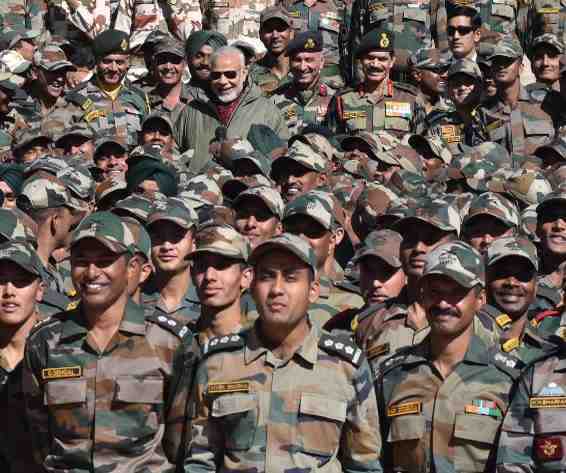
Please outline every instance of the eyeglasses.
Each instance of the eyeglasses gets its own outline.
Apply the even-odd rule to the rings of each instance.
[[[223,76],[224,76],[228,79],[232,80],[236,78],[238,75],[238,71],[234,70],[230,70],[226,71],[222,71],[218,72],[213,70],[210,74],[211,80],[218,80]]]
[[[455,33],[458,32],[460,36],[465,36],[471,33],[474,29],[472,26],[462,26],[454,27],[450,26],[447,28],[447,32],[449,36],[454,36]]]
[[[433,66],[426,69],[429,70],[429,71],[439,75],[443,74],[447,72],[449,68],[449,66]]]

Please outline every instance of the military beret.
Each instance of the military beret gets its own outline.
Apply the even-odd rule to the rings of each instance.
[[[298,34],[296,36],[287,46],[287,54],[289,55],[302,52],[321,52],[323,49],[323,38],[321,32],[306,31]]]
[[[106,30],[95,37],[93,41],[92,48],[96,59],[100,59],[110,54],[128,54],[129,50],[129,39],[127,34],[118,30]]]
[[[370,51],[381,51],[394,52],[394,36],[391,31],[380,29],[373,30],[363,36],[356,50],[355,56],[358,58],[362,55]]]

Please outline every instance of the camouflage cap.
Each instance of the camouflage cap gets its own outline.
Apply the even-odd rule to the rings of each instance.
[[[252,150],[250,153],[239,144],[243,142],[238,142],[233,145],[232,148],[231,158],[233,166],[234,174],[238,169],[239,163],[246,161],[250,162],[255,166],[257,170],[256,174],[260,173],[269,179],[271,172],[271,166],[272,162],[268,157],[257,151]]]
[[[95,161],[103,146],[109,144],[114,144],[118,146],[122,149],[123,154],[126,154],[128,151],[127,145],[125,141],[122,137],[118,136],[111,136],[105,135],[96,139],[95,142],[94,158]]]
[[[145,196],[138,194],[133,194],[123,199],[122,199],[115,203],[111,211],[122,217],[126,215],[130,215],[144,223],[146,223],[153,207],[153,202]]]
[[[1,70],[10,72],[17,75],[23,74],[30,69],[32,63],[24,58],[20,53],[14,50],[7,50],[0,52],[0,68]],[[21,86],[25,83],[25,78],[22,78],[20,82],[19,86]]]
[[[222,205],[214,206],[207,205],[209,206],[204,206],[198,210],[198,222],[197,227],[201,228],[212,225],[227,225],[235,228],[235,214],[233,209]]]
[[[149,263],[151,260],[151,239],[149,234],[141,222],[132,217],[120,217],[125,224],[129,229],[132,234],[134,241],[134,253],[141,253],[146,259]]]
[[[221,255],[230,258],[247,261],[250,253],[250,246],[245,237],[232,227],[228,225],[208,225],[198,228],[195,234],[195,250],[187,256],[191,259],[197,254],[207,252]]]
[[[337,148],[338,144],[334,137],[332,141],[327,137],[317,132],[306,132],[309,130],[305,130],[302,134],[297,134],[291,137],[288,142],[290,147],[296,140],[301,141],[311,147],[316,153],[321,155],[328,161],[335,159],[340,159],[343,157],[343,153]],[[336,142],[336,145],[333,143]]]
[[[501,237],[494,240],[488,247],[486,257],[486,265],[489,266],[506,257],[511,256],[515,256],[527,259],[532,265],[537,272],[538,270],[538,257],[537,250],[534,244],[526,237],[518,235],[518,236]]]
[[[82,210],[83,206],[73,198],[67,188],[60,180],[53,176],[37,177],[33,177],[25,181],[23,185],[21,194],[17,198],[18,207],[24,211],[45,209],[49,208],[66,207],[71,209]]]
[[[495,57],[506,57],[514,59],[518,59],[523,57],[523,50],[520,44],[516,39],[508,37],[504,37],[496,44],[492,53],[488,58],[491,62]]]
[[[91,214],[83,219],[71,236],[71,247],[83,240],[89,238],[95,239],[114,253],[120,253],[130,252],[132,255],[135,251],[135,243],[133,235],[127,225],[116,215],[110,212],[104,211],[99,211]]]
[[[560,134],[554,137],[552,142],[543,145],[539,147],[535,150],[534,154],[542,159],[543,163],[546,157],[547,158],[551,156],[562,160],[566,161],[566,136]]]
[[[284,212],[283,221],[295,215],[302,215],[310,217],[323,226],[326,230],[330,231],[336,223],[335,216],[333,211],[334,205],[331,194],[322,191],[312,190],[295,199],[286,205]]]
[[[485,288],[485,271],[484,262],[480,254],[473,248],[469,245],[461,241],[453,241],[440,245],[427,254],[424,270],[420,282],[424,281],[428,276],[435,275],[443,275],[448,277],[456,282],[461,286],[465,288],[470,288],[480,285]]]
[[[533,54],[537,47],[543,45],[547,45],[553,47],[560,54],[564,54],[564,45],[556,35],[551,33],[545,33],[538,36],[532,41],[531,48],[531,54]]]
[[[538,236],[536,231],[537,227],[537,205],[532,205],[525,208],[521,213],[521,223],[520,225],[521,233],[529,238],[529,240],[535,243],[539,243],[540,239]]]
[[[458,210],[452,205],[443,200],[437,199],[425,199],[416,207],[407,209],[404,217],[399,220],[393,225],[393,229],[398,231],[402,234],[401,227],[406,227],[410,222],[415,220],[427,223],[447,232],[453,232],[460,233],[461,221]]]
[[[260,25],[264,25],[268,21],[272,19],[278,19],[290,26],[293,23],[287,11],[284,7],[280,5],[275,6],[266,8],[261,12],[260,19]]]
[[[64,169],[58,172],[56,176],[69,190],[81,199],[89,201],[93,200],[95,198],[96,188],[96,184],[89,170],[86,166],[76,163],[71,166],[68,166]]]
[[[26,214],[17,208],[9,209],[0,208],[0,241],[3,239],[9,241],[32,243],[35,247],[37,244],[37,224]]]
[[[288,233],[283,233],[264,242],[257,246],[251,253],[249,260],[250,264],[255,266],[258,262],[265,254],[269,254],[273,250],[282,250],[287,251],[293,254],[311,268],[316,278],[317,271],[316,266],[316,255],[311,245],[304,239],[298,236]]]
[[[192,228],[198,221],[198,217],[194,209],[185,203],[183,199],[176,197],[170,197],[166,199],[154,202],[152,209],[147,220],[147,225],[151,225],[159,221],[170,221],[186,229]]]
[[[39,158],[30,163],[25,165],[24,169],[24,173],[27,178],[33,174],[38,171],[44,171],[53,175],[57,175],[57,174],[65,169],[69,166],[66,160],[60,157],[55,156],[51,155],[47,155]]]
[[[285,205],[279,192],[272,187],[266,186],[256,186],[248,189],[240,193],[233,202],[233,208],[235,209],[244,206],[243,200],[252,199],[260,199],[265,204],[272,214],[280,220],[282,220],[284,215]]]
[[[328,163],[326,158],[322,154],[318,153],[312,148],[301,141],[295,141],[288,151],[287,155],[281,157],[272,162],[272,177],[276,178],[280,173],[287,165],[287,160],[292,160],[302,165],[308,169],[315,172],[322,173],[326,172]]]
[[[95,201],[98,206],[100,206],[104,199],[115,198],[119,200],[124,198],[128,195],[127,188],[127,184],[125,180],[120,176],[114,176],[108,179],[107,179],[100,183],[96,186],[95,197]]]
[[[440,136],[436,135],[425,136],[418,134],[413,134],[408,139],[408,143],[418,152],[421,146],[426,146],[437,158],[442,160],[446,164],[450,164],[452,160],[452,154]]]
[[[414,68],[421,69],[430,69],[447,68],[450,66],[452,59],[452,55],[450,50],[442,50],[435,48],[420,48],[409,57],[409,65]]]
[[[33,142],[37,140],[44,142],[46,146],[51,143],[51,139],[48,133],[40,128],[24,128],[16,131],[13,142],[12,146],[12,150],[15,152],[20,150]]]
[[[341,142],[341,147],[346,151],[354,150],[360,143],[365,143],[373,153],[373,158],[390,165],[399,166],[400,164],[399,160],[395,157],[393,153],[386,151],[377,134],[364,131],[358,131],[354,134],[345,136]]]
[[[271,187],[272,183],[268,178],[261,174],[255,174],[255,175],[239,177],[227,180],[222,187],[222,192],[226,201],[232,201],[242,192],[250,188],[259,186],[266,187]]]
[[[39,257],[33,247],[29,243],[11,241],[0,244],[0,261],[10,261],[16,264],[27,272],[40,278],[42,278],[44,267]]]
[[[146,116],[143,120],[141,126],[142,132],[146,128],[147,124],[153,121],[159,121],[167,125],[172,133],[174,129],[174,125],[169,115],[165,113],[158,111],[154,111]]]
[[[497,219],[509,227],[517,228],[519,224],[520,219],[518,211],[513,203],[501,195],[491,192],[486,192],[477,196],[471,201],[468,212],[461,226],[465,227],[471,220],[480,215],[489,215]]]
[[[355,264],[359,263],[364,257],[373,256],[379,258],[393,268],[400,268],[402,264],[400,258],[400,247],[402,238],[400,234],[392,230],[386,229],[371,232],[364,241],[362,246],[357,250],[351,261]]]
[[[153,51],[154,58],[160,54],[167,53],[175,55],[182,58],[185,58],[185,50],[184,45],[179,42],[168,35],[167,37],[159,39],[154,46]]]
[[[19,81],[16,75],[9,72],[0,72],[0,89],[9,95],[13,95],[17,89]]]
[[[55,145],[58,147],[62,147],[64,139],[73,136],[77,136],[86,138],[90,140],[93,140],[95,136],[94,131],[87,123],[82,122],[78,122],[71,125],[65,128],[62,132],[55,140]]]
[[[317,52],[322,52],[324,44],[322,33],[318,31],[304,31],[295,35],[295,38],[288,43],[287,48],[287,54],[290,56],[297,53],[304,52],[312,53]]]
[[[360,210],[364,210],[370,217],[376,217],[384,212],[392,202],[398,200],[398,195],[392,190],[390,188],[375,182],[371,182],[366,184],[366,185],[360,194],[357,201],[356,208]]]
[[[481,70],[476,62],[468,59],[460,59],[453,62],[448,70],[448,79],[458,74],[464,74],[473,78],[474,79],[481,81],[483,77]]]
[[[539,171],[524,169],[514,170],[514,171],[503,179],[503,192],[508,193],[527,206],[540,203],[544,198],[548,194],[552,191],[552,187],[544,175]],[[500,191],[496,187],[491,190]]]
[[[537,207],[537,215],[539,219],[544,213],[548,208],[554,205],[563,205],[566,201],[566,192],[562,190],[559,190],[546,194]]]
[[[51,72],[68,69],[73,70],[77,68],[68,60],[64,51],[59,47],[51,44],[36,50],[33,56],[33,65]]]
[[[206,205],[221,205],[223,201],[222,191],[216,181],[206,175],[199,175],[188,180],[183,190],[178,196],[183,199],[188,199],[200,202]]]

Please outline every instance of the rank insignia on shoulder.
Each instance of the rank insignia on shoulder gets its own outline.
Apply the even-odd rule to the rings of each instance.
[[[562,443],[560,437],[536,437],[534,441],[534,446],[537,459],[542,462],[560,460],[563,456],[563,452]]]
[[[500,328],[504,328],[509,325],[512,321],[512,320],[508,314],[503,313],[496,317],[495,320],[497,324]]]
[[[81,108],[85,111],[89,111],[92,107],[94,105],[93,101],[89,98],[87,98],[83,103],[81,106]]]
[[[359,366],[359,362],[363,351],[360,348],[349,342],[337,339],[327,335],[322,335],[319,342],[319,347],[328,352],[334,353],[350,362],[355,366]]]
[[[215,382],[209,383],[207,387],[207,391],[208,395],[212,395],[232,393],[249,393],[250,389],[250,381],[236,381],[234,382]]]
[[[529,409],[562,409],[566,408],[566,396],[538,396],[534,397],[529,397]]]
[[[90,112],[89,112],[84,116],[84,120],[88,123],[89,123],[99,118],[106,117],[106,112],[103,110],[94,110]]]
[[[368,360],[370,360],[379,356],[386,354],[390,352],[390,345],[389,343],[385,343],[373,347],[368,350],[367,355]]]
[[[180,338],[182,338],[186,335],[189,330],[188,327],[177,321],[169,317],[162,315],[157,315],[153,314],[149,316],[146,316],[146,320],[155,323],[161,327],[176,335]]]
[[[244,339],[238,334],[234,334],[221,337],[212,338],[204,345],[203,350],[203,354],[212,354],[210,353],[226,350],[243,347],[244,345]]]
[[[75,310],[79,305],[80,304],[80,300],[78,300],[76,301],[70,302],[66,307],[66,311],[68,311]]]
[[[56,380],[63,379],[80,378],[82,375],[82,366],[71,366],[69,367],[46,368],[42,369],[42,379],[46,381],[49,380]]]
[[[519,339],[515,337],[505,341],[502,345],[502,350],[507,353],[512,351],[519,347],[520,343]]]
[[[502,416],[501,411],[497,406],[494,401],[480,400],[473,400],[471,405],[466,405],[464,410],[466,414],[485,415],[498,418]]]
[[[406,415],[416,414],[420,414],[422,410],[422,401],[418,400],[419,401],[411,401],[393,405],[388,407],[387,412],[387,417],[394,417]]]

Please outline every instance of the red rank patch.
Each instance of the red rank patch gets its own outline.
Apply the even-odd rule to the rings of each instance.
[[[541,461],[549,461],[560,460],[563,456],[563,452],[561,440],[559,437],[546,437],[542,438],[535,438],[535,442],[534,442],[537,459]]]

